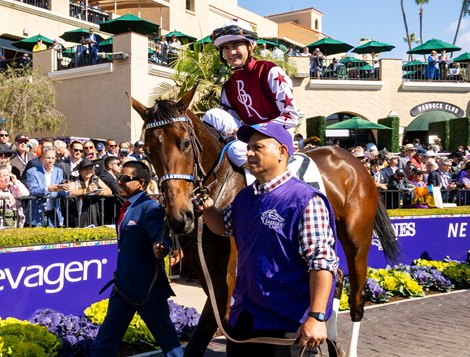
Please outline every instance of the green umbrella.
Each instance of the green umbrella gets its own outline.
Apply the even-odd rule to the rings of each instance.
[[[402,77],[404,79],[415,79],[416,75],[417,75],[416,71],[411,70],[411,71],[406,72]]]
[[[36,44],[38,39],[41,38],[44,45],[48,46],[52,45],[53,41],[50,39],[42,35],[38,34],[38,35],[23,39],[16,42],[13,42],[12,45],[18,48],[23,49],[30,51],[32,51],[33,48]]]
[[[59,35],[59,37],[68,42],[80,43],[82,37],[86,37],[89,33],[89,29],[79,28],[77,29],[64,32],[60,37]],[[95,33],[96,38],[97,36],[98,42],[100,42],[104,41],[104,38],[100,35]]]
[[[198,44],[208,44],[212,42],[211,37],[211,35],[209,35],[205,37],[196,41],[195,43]]]
[[[341,41],[330,38],[323,38],[306,46],[309,48],[319,48],[321,52],[327,55],[332,55],[334,54],[346,52],[353,48],[353,46]]]
[[[388,130],[392,130],[389,127],[379,124],[371,122],[367,120],[358,117],[354,117],[349,119],[326,126],[326,129],[369,129]]]
[[[152,33],[157,33],[159,28],[157,24],[143,19],[132,14],[127,14],[118,18],[110,20],[100,23],[100,30],[106,32],[114,34],[119,34],[129,32],[131,31],[145,35]]]
[[[395,46],[385,43],[377,41],[370,41],[368,42],[363,44],[353,49],[352,52],[359,54],[372,54],[386,52],[390,51],[395,48]]]
[[[358,58],[350,56],[343,58],[338,62],[345,64],[349,64],[348,63],[354,64],[358,66],[363,66],[367,64],[367,62]]]
[[[264,39],[257,39],[256,44],[259,45],[266,44],[268,46],[278,46],[278,44],[274,42]]]
[[[171,37],[175,36],[183,43],[188,43],[196,41],[196,37],[190,36],[183,33],[175,30],[165,35],[169,43],[171,39]]]
[[[415,60],[415,61],[408,62],[402,65],[402,69],[405,70],[413,70],[417,68],[423,67],[427,65],[427,63],[422,61]]]
[[[406,128],[406,132],[413,131],[429,131],[429,123],[436,122],[447,121],[451,119],[456,118],[455,114],[450,113],[442,111],[428,111],[416,117]]]
[[[368,64],[364,65],[360,67],[359,66],[359,70],[369,71],[374,70],[374,67],[372,65]]]
[[[432,39],[406,52],[409,54],[425,54],[429,53],[434,50],[436,51],[440,51],[444,50],[448,52],[452,52],[461,50],[461,48],[457,46],[451,44],[438,39]]]
[[[466,52],[453,59],[453,62],[470,62],[470,53],[468,52]]]

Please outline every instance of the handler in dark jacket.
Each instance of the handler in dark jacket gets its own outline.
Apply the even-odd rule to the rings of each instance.
[[[164,212],[158,203],[147,196],[145,190],[150,180],[150,173],[143,162],[132,161],[124,163],[121,174],[117,178],[120,196],[126,199],[122,207],[116,227],[118,235],[118,254],[115,286],[110,296],[107,315],[100,329],[92,351],[91,355],[107,357],[116,356],[121,341],[130,322],[137,310],[161,348],[165,356],[179,357],[183,354],[175,328],[170,319],[167,299],[174,294],[168,282],[163,263],[163,259],[170,250],[170,240],[168,235],[162,235]]]

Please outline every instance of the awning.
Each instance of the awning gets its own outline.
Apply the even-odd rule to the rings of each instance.
[[[429,131],[429,123],[435,122],[446,121],[456,118],[457,115],[442,111],[428,111],[416,117],[406,128],[406,132],[415,131]]]
[[[0,48],[8,49],[8,50],[24,52],[30,52],[18,48],[12,45],[13,42],[16,42],[16,40],[11,40],[0,38]]]

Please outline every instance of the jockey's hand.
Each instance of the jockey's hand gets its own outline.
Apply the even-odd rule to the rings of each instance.
[[[214,202],[210,197],[209,195],[205,194],[199,194],[196,199],[197,201],[196,208],[198,211],[202,211],[206,209],[208,209],[214,206]]]
[[[308,317],[305,321],[299,328],[297,332],[296,336],[299,340],[299,345],[303,346],[308,343],[308,347],[316,347],[326,341],[327,336],[327,332],[326,323],[318,321],[314,318]]]
[[[157,259],[163,259],[169,252],[169,250],[162,244],[158,243],[154,243],[153,246],[153,250],[154,254]]]

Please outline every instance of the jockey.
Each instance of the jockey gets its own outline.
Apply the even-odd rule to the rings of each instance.
[[[292,81],[282,69],[272,62],[266,61],[259,61],[253,58],[253,51],[256,44],[257,35],[248,23],[235,19],[212,31],[212,39],[214,44],[219,50],[221,60],[234,72],[223,86],[221,97],[221,108],[210,109],[203,117],[203,121],[211,125],[223,135],[235,135],[239,127],[243,124],[251,125],[271,121],[281,124],[293,135],[293,129],[298,123],[298,113],[293,98]],[[237,140],[233,142],[227,150],[229,159],[240,168],[246,161],[246,143]]]

